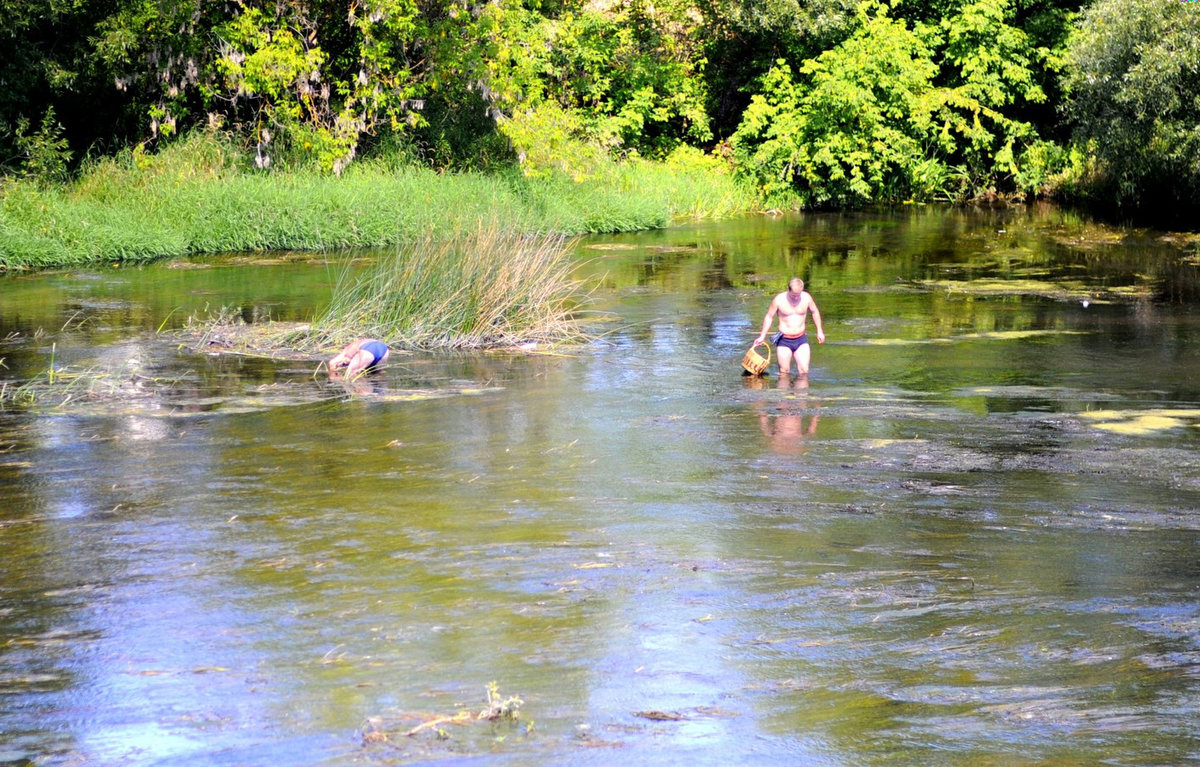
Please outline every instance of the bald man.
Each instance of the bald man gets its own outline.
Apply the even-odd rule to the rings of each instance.
[[[764,343],[773,321],[777,316],[780,334],[775,343],[780,375],[790,375],[791,361],[795,360],[798,374],[805,377],[808,373],[811,355],[811,349],[806,331],[806,317],[811,314],[818,342],[823,344],[825,340],[820,312],[811,295],[804,290],[804,281],[798,277],[789,281],[788,290],[774,297],[768,309],[755,345]]]

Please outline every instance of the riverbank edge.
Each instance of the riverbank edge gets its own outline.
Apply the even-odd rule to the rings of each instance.
[[[721,219],[758,212],[767,206],[755,192],[735,179],[722,160],[697,153],[657,163],[639,159],[611,163],[580,179],[556,175],[529,178],[516,169],[498,173],[441,173],[421,167],[361,162],[339,177],[305,170],[250,172],[219,158],[191,156],[185,149],[140,163],[101,162],[74,182],[53,188],[10,179],[0,183],[0,272],[145,262],[206,254],[275,251],[325,251],[394,246],[436,233],[448,235],[486,225],[521,234],[582,235],[663,228],[684,219]]]

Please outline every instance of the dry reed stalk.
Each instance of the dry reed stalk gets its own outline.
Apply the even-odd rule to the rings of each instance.
[[[584,339],[575,310],[587,298],[583,284],[574,278],[567,240],[560,236],[514,234],[493,225],[481,225],[477,230],[440,239],[430,236],[398,249],[354,280],[345,269],[338,277],[330,307],[313,322],[313,333],[329,339],[345,339],[355,336],[374,336],[394,345],[416,348],[488,348],[517,345],[530,341],[553,343]]]

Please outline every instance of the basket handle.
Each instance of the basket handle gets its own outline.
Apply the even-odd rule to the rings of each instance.
[[[766,359],[769,366],[772,358],[772,348],[770,344],[765,341],[759,343],[752,345],[752,349],[762,346],[766,347],[767,351]]]

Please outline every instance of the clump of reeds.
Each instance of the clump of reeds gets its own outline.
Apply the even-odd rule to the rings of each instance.
[[[469,232],[455,231],[442,238],[429,235],[398,247],[362,273],[344,268],[335,286],[331,304],[313,321],[311,334],[329,341],[342,341],[353,336],[371,336],[396,346],[419,349],[505,347],[533,343],[559,343],[585,338],[577,313],[587,295],[584,284],[572,276],[574,267],[565,237],[557,235],[532,235],[509,232],[496,225],[483,225]]]

